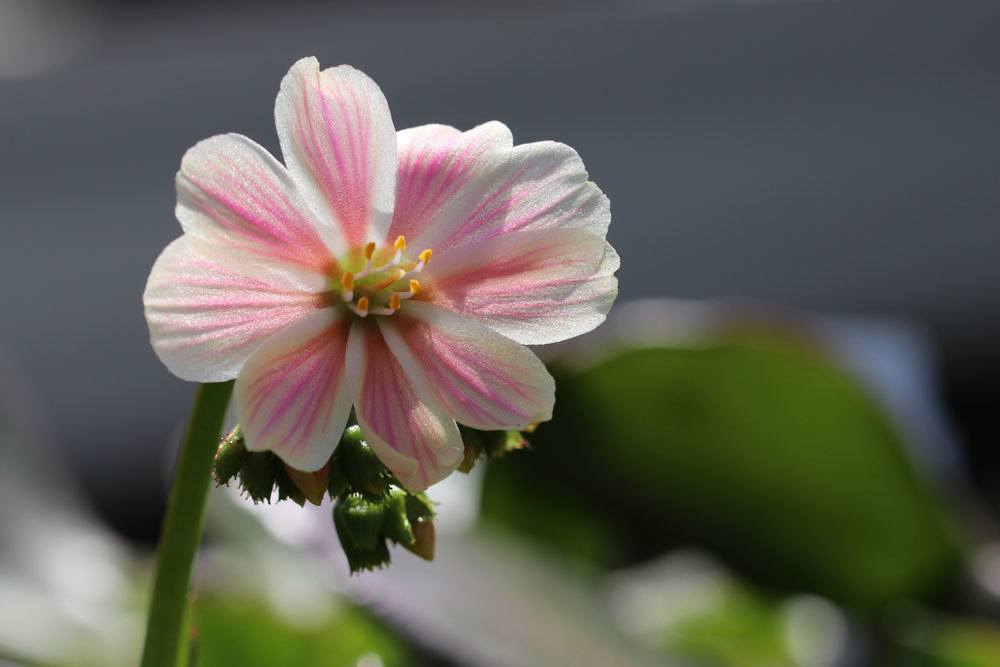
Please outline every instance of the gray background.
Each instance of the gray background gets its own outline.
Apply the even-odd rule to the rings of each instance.
[[[13,357],[43,413],[48,434],[77,468],[96,502],[129,534],[155,537],[168,443],[185,412],[193,388],[167,374],[149,349],[140,301],[145,277],[157,253],[175,236],[173,175],[184,150],[201,138],[225,131],[239,131],[276,150],[272,105],[280,78],[297,57],[316,54],[325,66],[348,61],[376,79],[387,95],[398,128],[438,121],[466,127],[494,118],[509,124],[518,142],[554,138],[576,147],[614,207],[610,239],[622,254],[621,298],[660,296],[760,300],[803,309],[907,318],[927,328],[942,352],[946,391],[982,480],[993,479],[993,400],[1000,397],[1000,264],[997,260],[1000,162],[1000,3],[915,1],[681,2],[640,0],[622,3],[504,3],[500,8],[462,3],[370,3],[361,7],[306,3],[200,5],[43,3],[58,12],[9,31],[7,48],[0,47],[0,349]],[[4,0],[0,21],[12,28],[26,4]]]

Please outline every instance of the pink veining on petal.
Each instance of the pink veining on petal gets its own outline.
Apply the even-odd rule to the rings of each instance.
[[[460,459],[460,441],[455,424],[428,404],[431,397],[423,395],[414,384],[414,379],[400,364],[374,323],[356,324],[353,335],[363,337],[363,359],[357,361],[363,368],[361,384],[356,390],[355,406],[362,428],[369,437],[369,443],[387,466],[412,490],[425,488],[451,471]],[[453,449],[442,460],[442,449]]]
[[[506,158],[511,142],[509,131],[500,123],[490,122],[463,133],[448,126],[432,125],[404,130],[399,133],[395,212],[387,239],[402,235],[419,245],[428,245],[438,248],[477,208],[506,171]]]
[[[321,297],[292,285],[276,274],[271,282],[263,278],[245,275],[197,250],[188,238],[182,237],[169,246],[154,266],[144,297],[147,318],[154,347],[165,362],[183,376],[198,377],[202,382],[231,378],[246,359],[264,339],[294,321],[324,306]]]
[[[299,181],[316,192],[313,204],[329,212],[340,231],[347,248],[362,247],[369,238],[376,217],[390,213],[392,189],[385,186],[395,162],[394,132],[384,97],[372,81],[357,71],[345,66],[320,71],[315,60],[307,59],[294,65],[278,99],[279,131],[286,160]]]
[[[550,418],[554,395],[554,384],[551,377],[533,352],[473,321],[428,303],[416,302],[406,306],[392,321],[381,327],[388,345],[398,359],[420,369],[427,379],[430,389],[449,414],[462,423],[485,429],[519,428]]]
[[[180,214],[188,232],[210,236],[215,242],[273,260],[290,263],[314,271],[323,271],[329,259],[329,249],[318,234],[313,220],[293,191],[293,187],[280,166],[261,149],[242,137],[230,135],[217,137],[203,142],[190,151],[185,158],[178,180]],[[191,220],[192,214],[201,215],[200,219]]]
[[[495,172],[495,181],[479,200],[478,206],[468,212],[458,224],[452,224],[446,234],[436,241],[435,248],[442,250],[474,240],[481,241],[524,230],[555,229],[565,227],[583,228],[603,236],[611,217],[606,198],[594,184],[589,182],[587,173],[575,151],[563,145],[550,142],[518,146],[509,152],[507,169]]]
[[[316,433],[329,433],[329,449],[331,453],[337,435],[329,432],[331,421],[338,421],[338,392],[347,391],[341,384],[345,363],[345,352],[349,323],[339,320],[282,345],[278,342],[263,350],[261,355],[252,359],[240,381],[238,401],[241,423],[250,443],[256,449],[265,448],[273,451],[287,461],[296,461],[307,455],[306,449],[316,445]]]
[[[617,292],[617,282],[612,275],[618,266],[618,257],[602,238],[580,229],[531,229],[466,243],[441,252],[427,268],[427,287],[421,298],[450,310],[475,318],[501,333],[521,343],[540,344],[564,339],[591,329],[602,321]]]

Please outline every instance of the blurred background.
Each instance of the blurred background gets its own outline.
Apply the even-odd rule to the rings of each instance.
[[[495,118],[508,124],[518,143],[554,138],[574,146],[614,206],[609,239],[622,255],[620,302],[607,326],[577,342],[542,351],[560,383],[556,418],[532,436],[532,447],[430,493],[443,504],[438,563],[427,567],[402,551],[389,571],[348,580],[327,513],[249,512],[236,497],[217,492],[205,561],[206,598],[199,620],[203,665],[551,665],[566,664],[825,665],[1000,665],[1000,455],[995,403],[1000,397],[1000,125],[1000,6],[992,0],[630,0],[622,2],[216,2],[0,0],[0,481],[0,664],[129,665],[141,635],[148,561],[158,534],[173,453],[194,387],[169,375],[150,350],[140,301],[145,278],[158,252],[176,236],[173,177],[183,152],[201,138],[234,130],[278,152],[271,111],[279,80],[298,57],[315,54],[325,66],[349,62],[371,75],[387,94],[397,129],[436,121],[464,128]]]

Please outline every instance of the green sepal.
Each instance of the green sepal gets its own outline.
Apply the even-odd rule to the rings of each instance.
[[[288,474],[284,465],[279,465],[275,480],[278,492],[278,501],[287,499],[291,500],[301,507],[305,505],[305,495]]]
[[[433,502],[422,492],[416,494],[406,493],[406,507],[407,517],[412,524],[420,520],[433,520],[435,513]]]
[[[213,472],[217,485],[225,485],[239,473],[249,456],[238,424],[220,443],[213,462]]]
[[[335,506],[334,511],[335,523],[339,522],[338,527],[342,526],[348,541],[357,548],[363,550],[373,550],[381,538],[382,528],[385,517],[385,506],[380,502],[373,502],[358,494],[351,494],[339,500]],[[344,535],[340,535],[343,543]]]
[[[340,451],[339,447],[330,460],[329,469],[329,474],[327,482],[327,491],[331,499],[336,499],[345,495],[349,492],[350,486],[348,478],[341,463]]]
[[[362,492],[375,496],[382,496],[387,493],[391,476],[373,451],[364,440],[360,427],[356,425],[352,425],[345,430],[338,447],[338,459],[341,469],[346,475],[348,484],[355,491]]]
[[[248,452],[247,458],[239,473],[241,488],[253,502],[270,501],[277,477],[282,470],[282,466],[279,459],[269,452]]]
[[[460,425],[459,427],[465,449],[463,459],[457,469],[467,474],[474,466],[477,460],[482,456],[491,459],[499,458],[510,452],[525,448],[528,443],[520,431],[512,430],[483,431]]]
[[[412,544],[415,539],[408,516],[406,499],[407,491],[397,487],[392,487],[388,495],[383,502],[385,510],[385,518],[382,531],[385,537],[399,544],[408,545]]]

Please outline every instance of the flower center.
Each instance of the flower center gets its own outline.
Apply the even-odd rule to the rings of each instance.
[[[415,278],[431,259],[432,249],[426,249],[418,253],[416,261],[407,256],[407,244],[404,236],[398,236],[393,245],[380,248],[373,242],[368,243],[362,251],[353,251],[331,279],[331,295],[335,299],[337,295],[346,307],[360,317],[371,315],[391,315],[401,308],[402,302],[417,295],[421,289],[421,283]],[[344,270],[351,267],[357,270]]]

